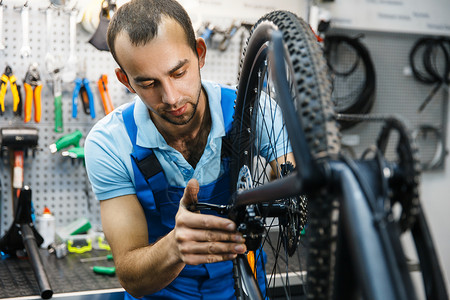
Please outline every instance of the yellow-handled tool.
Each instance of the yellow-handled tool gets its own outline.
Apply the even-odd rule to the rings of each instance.
[[[0,92],[0,116],[1,114],[2,116],[5,111],[5,97],[7,89],[8,81],[10,84],[10,86],[13,98],[13,110],[15,113],[20,112],[19,107],[20,101],[21,103],[20,95],[18,89],[16,77],[14,75],[10,66],[6,66],[5,70],[1,77]]]

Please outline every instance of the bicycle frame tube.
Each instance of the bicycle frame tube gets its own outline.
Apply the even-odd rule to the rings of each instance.
[[[347,165],[341,162],[336,161],[330,163],[331,170],[341,189],[341,203],[340,218],[343,231],[346,235],[349,243],[348,248],[351,253],[355,268],[356,276],[359,280],[365,299],[384,300],[391,300],[405,299],[399,295],[398,287],[396,287],[392,280],[392,268],[396,266],[390,266],[388,262],[380,235],[375,225],[375,217],[370,208],[367,200],[356,177]]]
[[[259,288],[258,284],[250,267],[247,259],[245,255],[241,254],[236,258],[239,270],[241,281],[243,288],[243,292],[247,295],[249,299],[254,300],[263,300],[264,298]]]
[[[302,189],[303,187],[301,179],[298,177],[298,173],[295,170],[291,175],[265,184],[254,188],[249,190],[245,190],[238,192],[234,195],[234,206],[237,207],[253,204],[263,203],[271,202],[278,199],[288,198],[302,194],[303,190]]]
[[[418,220],[412,229],[412,233],[415,241],[418,253],[421,262],[421,268],[422,270],[425,289],[427,291],[428,299],[448,299],[448,295],[446,285],[435,248],[433,246],[432,238],[428,228],[424,214],[422,209],[419,210]]]

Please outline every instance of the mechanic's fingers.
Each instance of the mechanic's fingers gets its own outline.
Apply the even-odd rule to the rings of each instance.
[[[191,242],[181,244],[180,249],[180,254],[187,256],[191,254],[196,254],[194,255],[203,254],[219,255],[230,254],[241,254],[245,253],[246,249],[246,244],[231,243],[211,242],[207,243]]]
[[[182,257],[185,264],[190,265],[196,265],[208,263],[212,263],[226,261],[231,260],[237,257],[237,254],[226,254],[210,255],[200,254],[202,255],[189,254]]]
[[[199,191],[199,184],[197,180],[195,179],[191,179],[187,184],[186,188],[185,188],[183,196],[180,201],[181,205],[186,208],[189,205],[193,203],[197,202],[197,195]]]
[[[189,214],[185,214],[181,217],[177,214],[176,220],[177,226],[184,226],[193,229],[202,229],[217,230],[231,232],[236,230],[236,225],[232,220],[221,217],[211,215],[201,214],[196,214],[193,213]]]
[[[231,233],[223,231],[201,230],[185,230],[184,228],[180,228],[176,233],[175,237],[179,243],[190,241],[203,242],[222,242],[241,243],[246,242],[241,233],[235,232],[236,233]]]

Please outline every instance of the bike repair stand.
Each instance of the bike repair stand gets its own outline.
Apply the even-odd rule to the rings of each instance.
[[[16,251],[25,249],[28,256],[37,281],[42,299],[50,299],[54,295],[51,287],[40,256],[38,247],[43,243],[43,239],[34,226],[31,216],[31,189],[27,186],[26,186],[20,190],[14,221],[7,233],[0,239],[0,250],[12,256],[16,256]]]

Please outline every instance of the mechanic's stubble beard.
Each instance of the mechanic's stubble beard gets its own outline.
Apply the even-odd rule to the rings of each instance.
[[[162,108],[160,112],[156,112],[155,110],[151,109],[152,113],[160,117],[169,123],[175,125],[185,125],[189,123],[194,117],[196,113],[200,98],[202,88],[200,83],[197,94],[197,98],[195,102],[190,102],[189,100],[183,101],[185,100],[181,100],[179,105],[177,106],[177,110],[187,104],[188,105],[192,105],[192,109],[190,115],[187,116],[186,113],[189,113],[189,107],[187,108],[187,112],[184,114],[180,116],[172,116],[164,112],[165,110],[169,110],[174,108],[169,105],[168,105]]]

